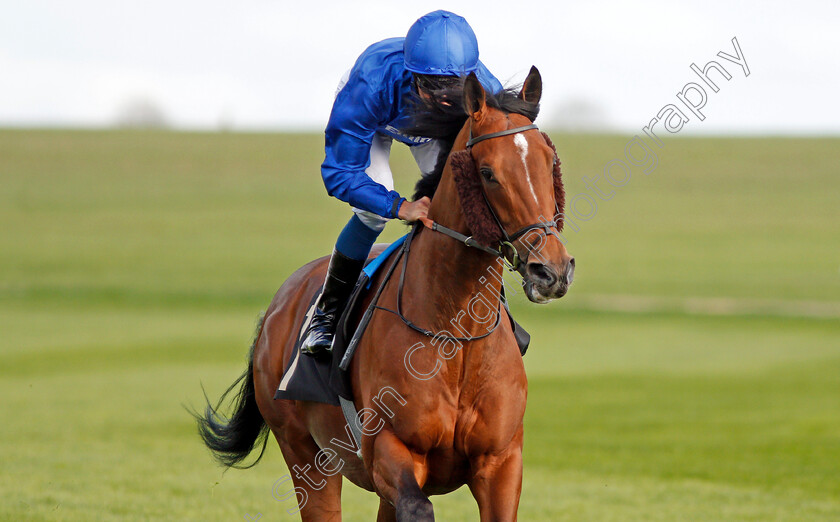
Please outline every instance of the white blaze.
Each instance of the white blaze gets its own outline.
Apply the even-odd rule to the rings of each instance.
[[[528,144],[526,138],[521,134],[516,134],[514,137],[514,141],[519,151],[525,171],[527,180],[532,194],[537,205],[539,204],[533,185],[531,181],[530,174],[527,163]]]

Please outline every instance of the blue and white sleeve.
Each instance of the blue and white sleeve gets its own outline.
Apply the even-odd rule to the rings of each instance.
[[[365,172],[370,163],[370,150],[375,131],[379,124],[380,116],[384,111],[381,100],[365,81],[352,76],[349,81],[337,95],[325,133],[325,159],[321,167],[322,177],[328,194],[348,203],[353,206],[387,218],[394,218],[395,201],[401,199],[399,194],[372,180]]]

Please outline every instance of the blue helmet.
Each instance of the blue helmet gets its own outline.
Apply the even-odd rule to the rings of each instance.
[[[419,18],[410,28],[404,42],[405,69],[415,73],[429,75],[465,75],[477,68],[479,53],[477,39],[471,27],[464,18],[448,11],[438,10]]]

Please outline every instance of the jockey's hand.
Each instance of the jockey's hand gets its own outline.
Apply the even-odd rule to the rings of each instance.
[[[402,203],[398,211],[398,218],[409,222],[422,221],[427,227],[431,227],[431,220],[428,219],[428,212],[431,201],[429,197],[424,197],[416,201],[409,201],[407,200]]]

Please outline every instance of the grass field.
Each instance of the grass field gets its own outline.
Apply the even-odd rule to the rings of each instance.
[[[513,311],[534,336],[526,361],[531,386],[526,416],[525,479],[520,515],[521,521],[840,520],[840,168],[836,160],[840,139],[683,139],[667,140],[651,175],[636,174],[575,231],[567,230],[568,246],[577,259],[576,281],[566,298],[541,308],[516,298]],[[262,520],[297,520],[271,495],[272,485],[287,472],[274,445],[255,469],[223,473],[211,460],[182,404],[202,404],[201,382],[214,398],[242,371],[254,320],[289,273],[310,259],[327,253],[349,214],[347,206],[325,196],[318,173],[323,141],[315,135],[76,131],[0,131],[0,509],[0,520],[241,520],[262,513]],[[581,176],[599,174],[610,159],[622,156],[627,137],[551,135],[561,154],[569,197],[586,190]],[[439,520],[477,520],[477,510],[467,489],[433,499]],[[348,484],[344,493],[345,521],[374,520],[377,498]],[[415,172],[406,150],[394,147],[398,189],[408,194]],[[382,238],[395,239],[404,229],[394,222]]]

